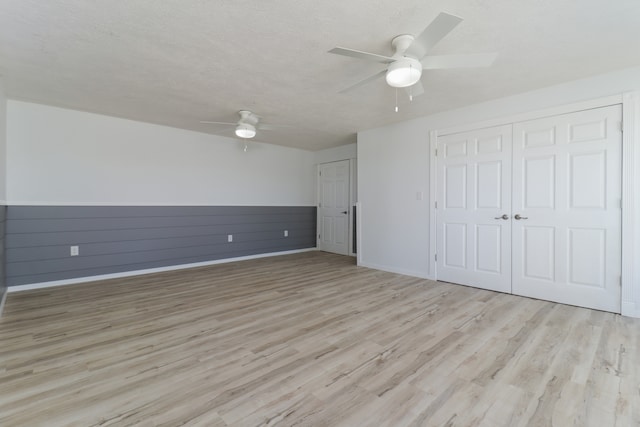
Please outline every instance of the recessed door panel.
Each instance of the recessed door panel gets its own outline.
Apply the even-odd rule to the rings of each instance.
[[[467,236],[466,224],[460,224],[450,223],[444,225],[445,255],[444,263],[447,267],[466,268]]]
[[[477,174],[476,181],[476,207],[479,209],[499,209],[503,206],[501,202],[502,196],[502,161],[492,161],[490,162],[479,162],[476,167]]]
[[[321,240],[326,243],[331,243],[334,239],[333,235],[334,233],[333,221],[333,217],[327,216],[323,216],[321,219],[322,227],[321,236]]]
[[[528,149],[532,148],[550,146],[555,144],[556,130],[554,126],[546,127],[544,126],[541,128],[534,127],[521,131],[522,137],[521,145]]]
[[[555,229],[552,227],[528,227],[526,226],[521,229],[524,234],[523,239],[523,255],[522,260],[524,263],[523,267],[524,277],[532,279],[539,279],[549,281],[553,281],[555,277]]]
[[[455,165],[447,166],[445,169],[445,180],[444,184],[445,188],[445,207],[448,209],[460,208],[462,209],[466,208],[467,194],[467,164],[457,164]]]
[[[602,151],[597,152],[575,153],[570,153],[570,169],[569,173],[570,185],[570,207],[573,209],[605,209],[606,191],[607,187],[606,182],[607,178],[606,165],[606,151]]]
[[[553,209],[555,202],[555,156],[544,156],[540,157],[523,158],[524,168],[523,172],[524,176],[524,209],[530,209],[534,208],[541,209]]]
[[[334,240],[336,244],[341,245],[348,245],[348,232],[347,228],[348,226],[347,219],[347,215],[342,215],[335,218],[334,223],[334,233],[335,235]]]
[[[478,138],[477,143],[477,154],[487,154],[498,153],[502,151],[503,139],[502,135],[494,135],[484,138]]]
[[[607,127],[607,118],[603,118],[598,120],[582,122],[572,123],[569,124],[569,143],[581,142],[585,142],[604,139],[608,136],[606,135]]]
[[[593,229],[569,228],[568,249],[567,257],[569,261],[569,283],[604,288],[605,284],[606,258],[605,256],[606,250],[606,229]]]
[[[502,227],[494,224],[488,225],[476,225],[476,248],[475,252],[476,256],[475,264],[478,271],[500,274],[502,270],[501,264],[502,260],[502,241],[501,237]]]
[[[322,194],[323,206],[327,208],[333,208],[337,206],[335,206],[336,200],[336,184],[333,180],[329,182],[322,182]]]
[[[468,145],[468,141],[463,139],[464,140],[458,140],[452,141],[446,145],[444,151],[446,159],[447,158],[465,157],[467,154]]]

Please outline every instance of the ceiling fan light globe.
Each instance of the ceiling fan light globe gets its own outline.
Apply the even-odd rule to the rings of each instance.
[[[255,127],[249,124],[239,124],[236,128],[235,132],[236,136],[237,136],[244,139],[248,139],[252,138],[256,135],[256,131]]]
[[[411,86],[420,80],[422,72],[422,66],[420,62],[413,58],[406,57],[397,60],[390,64],[387,70],[386,77],[386,81],[391,87],[402,88]]]

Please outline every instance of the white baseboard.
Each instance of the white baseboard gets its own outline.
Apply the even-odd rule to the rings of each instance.
[[[8,287],[8,292],[16,292],[68,285],[119,278],[162,272],[193,268],[240,261],[300,253],[312,251],[316,251],[318,248],[312,248],[268,253],[239,257],[222,259],[195,263],[175,265],[170,266],[130,271],[77,278],[13,286]]]
[[[640,308],[637,303],[632,302],[624,301],[621,306],[621,315],[629,317],[640,318]]]
[[[433,279],[429,275],[423,272],[416,271],[403,269],[400,269],[393,267],[365,262],[358,262],[358,266],[370,268],[378,270],[410,276],[425,279]]]

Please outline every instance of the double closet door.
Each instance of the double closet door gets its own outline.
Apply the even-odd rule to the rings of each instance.
[[[438,181],[437,238],[437,276],[439,280],[525,296],[620,313],[621,235],[621,106],[616,105],[438,137],[437,177]]]

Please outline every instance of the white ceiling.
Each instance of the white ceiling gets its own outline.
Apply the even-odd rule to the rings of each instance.
[[[122,0],[100,1],[74,0],[0,0],[0,71],[9,97],[228,136],[234,130],[199,124],[199,120],[236,121],[238,109],[251,109],[270,123],[295,125],[284,130],[259,132],[257,141],[315,150],[354,142],[359,131],[613,70],[640,65],[640,0],[289,0],[162,0]],[[382,79],[343,95],[337,92],[385,67],[381,65],[326,53],[337,45],[387,55],[393,54],[389,40],[401,33],[419,34],[441,10],[466,19],[430,52],[435,54],[497,52],[501,55],[491,69],[424,72],[425,94],[410,102],[400,93],[400,113],[394,113],[395,93]]]

